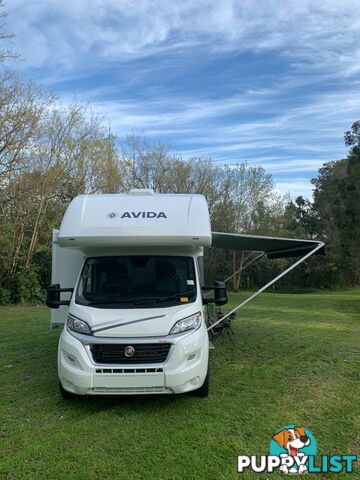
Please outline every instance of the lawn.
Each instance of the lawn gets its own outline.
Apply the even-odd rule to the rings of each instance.
[[[56,365],[57,343],[60,331],[49,331],[49,309],[31,306],[0,307],[0,419],[0,479],[145,479],[195,479],[200,480],[285,478],[279,474],[236,473],[237,455],[267,454],[270,437],[283,425],[297,423],[311,430],[317,441],[320,454],[359,454],[360,446],[360,289],[337,292],[295,295],[270,293],[260,295],[255,301],[244,308],[234,324],[235,335],[230,340],[220,339],[211,353],[211,393],[207,399],[184,396],[110,397],[89,397],[70,402],[62,399],[58,392]],[[349,478],[348,474],[322,475],[315,478]],[[245,295],[232,295],[232,303]],[[360,478],[358,469],[350,478]]]

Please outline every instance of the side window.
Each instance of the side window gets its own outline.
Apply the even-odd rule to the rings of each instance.
[[[201,286],[204,286],[204,265],[204,258],[203,256],[199,256],[198,258],[197,256],[197,262],[199,277]]]
[[[82,276],[82,289],[83,293],[91,293],[92,291],[92,273],[94,262],[89,260],[85,266]]]

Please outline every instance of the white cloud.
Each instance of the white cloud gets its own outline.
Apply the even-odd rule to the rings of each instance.
[[[307,0],[222,0],[215,2],[211,0],[177,0],[61,0],[39,0],[32,2],[25,0],[12,0],[7,7],[10,13],[8,26],[17,34],[16,45],[32,66],[40,66],[45,64],[62,65],[75,68],[88,62],[96,62],[99,56],[107,57],[113,61],[143,57],[166,51],[173,51],[174,55],[199,54],[203,50],[214,53],[237,52],[248,50],[264,51],[276,49],[285,55],[295,58],[298,65],[316,68],[324,65],[330,71],[351,75],[358,71],[356,59],[360,56],[359,41],[360,17],[356,13],[359,5],[357,0],[325,0],[321,3]]]
[[[342,134],[359,115],[360,107],[359,80],[360,66],[360,21],[358,0],[300,0],[100,0],[11,0],[6,7],[9,11],[8,29],[16,34],[14,47],[28,60],[17,67],[32,70],[47,85],[65,81],[79,89],[76,93],[78,99],[100,106],[111,123],[113,131],[121,136],[135,131],[171,141],[186,158],[193,155],[213,156],[219,162],[247,161],[251,164],[262,165],[276,176],[293,176],[295,181],[281,180],[277,184],[281,193],[290,190],[294,196],[311,190],[311,186],[303,177],[314,173],[323,162],[342,157],[346,154]],[[208,59],[216,70],[216,60],[227,55],[231,58],[244,51],[252,53],[275,53],[280,63],[284,60],[287,68],[269,81],[259,64],[259,76],[264,75],[263,80],[239,89],[237,83],[238,79],[225,72],[224,84],[232,86],[225,95],[220,84],[217,98],[207,94],[205,85],[202,98],[195,98],[190,89],[185,94],[174,93],[166,76],[171,66],[178,69]],[[116,78],[107,80],[120,71],[123,84],[145,86],[146,91],[124,90]],[[101,78],[92,83],[88,78],[102,75],[108,75],[100,87]],[[73,94],[68,93],[61,96],[65,103],[73,98]],[[146,80],[155,70],[158,74],[152,83]],[[164,85],[161,76],[160,68],[164,68]],[[71,82],[78,79],[77,87]]]
[[[278,93],[270,90],[265,93],[261,91],[258,95],[253,92],[249,92],[241,97],[237,96],[222,99],[200,101],[183,97],[169,97],[157,99],[103,102],[98,104],[111,122],[112,130],[120,137],[132,132],[144,133],[152,138],[158,138],[169,141],[184,158],[195,156],[209,156],[218,162],[234,163],[246,161],[251,165],[261,165],[277,179],[281,176],[294,177],[298,175],[314,176],[323,163],[347,155],[341,133],[350,126],[349,118],[354,119],[360,110],[360,96],[355,90],[339,93],[324,93],[311,98],[309,103],[300,107],[294,106],[277,112]],[[267,120],[240,121],[236,118],[224,126],[224,120],[235,111],[246,119],[246,112],[262,114],[265,105],[275,113]],[[303,183],[297,183],[295,191],[298,193]],[[282,189],[288,188],[288,180],[283,184]],[[90,92],[90,97],[96,96],[96,92]]]
[[[303,179],[296,179],[289,181],[277,181],[275,184],[275,188],[281,196],[288,194],[293,199],[301,195],[305,198],[312,199],[313,191],[313,186],[309,180]]]

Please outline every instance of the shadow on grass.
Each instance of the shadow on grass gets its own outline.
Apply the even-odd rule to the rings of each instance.
[[[137,394],[115,395],[111,394],[99,395],[76,395],[70,399],[63,398],[59,391],[58,398],[58,403],[67,407],[81,408],[84,406],[88,409],[98,411],[103,409],[106,410],[110,407],[123,407],[127,409],[140,410],[151,410],[170,406],[176,406],[177,409],[180,403],[181,404],[194,400],[196,396],[189,394],[147,394],[141,395]]]

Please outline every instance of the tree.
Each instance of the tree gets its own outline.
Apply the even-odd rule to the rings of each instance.
[[[40,88],[35,86],[33,83],[21,80],[19,77],[5,73],[0,76],[0,186],[9,181],[13,172],[20,170],[27,167],[31,155],[30,150],[34,144],[34,140],[39,122],[46,111],[56,100],[54,96],[43,92]]]
[[[249,167],[245,162],[231,167],[224,167],[227,178],[229,192],[227,202],[231,216],[231,220],[228,226],[233,232],[242,233],[268,233],[264,227],[265,218],[271,217],[271,207],[276,198],[274,191],[274,187],[271,175],[266,173],[262,167]],[[232,264],[233,286],[235,291],[239,290],[242,277],[242,269],[245,263],[250,260],[253,254],[249,253],[232,251]]]
[[[315,239],[318,236],[320,220],[319,216],[314,209],[311,201],[300,196],[298,196],[295,201],[291,201],[287,204],[285,209],[283,227],[287,236],[291,236],[301,238]]]
[[[13,59],[18,58],[18,54],[17,54],[9,47],[7,48],[2,46],[4,43],[7,44],[14,38],[14,34],[7,32],[6,18],[8,14],[4,9],[5,4],[4,0],[0,0],[0,40],[1,44],[0,53],[0,63],[1,63],[8,59]]]
[[[327,162],[319,171],[319,176],[311,181],[315,185],[313,209],[320,215],[321,234],[328,245],[329,258],[332,262],[333,268],[336,273],[337,281],[341,283],[356,284],[360,282],[360,204],[358,200],[360,196],[360,122],[354,122],[351,130],[345,133],[345,144],[352,147],[347,158],[337,161]]]
[[[125,183],[124,185],[126,189],[137,188],[148,188],[160,193],[169,191],[171,183],[171,156],[169,153],[171,147],[169,144],[160,142],[154,144],[143,136],[133,135],[128,135],[121,144],[121,161],[125,171]]]
[[[345,145],[350,147],[351,146],[360,146],[360,121],[357,121],[352,124],[351,130],[345,132],[344,137],[345,141]]]

